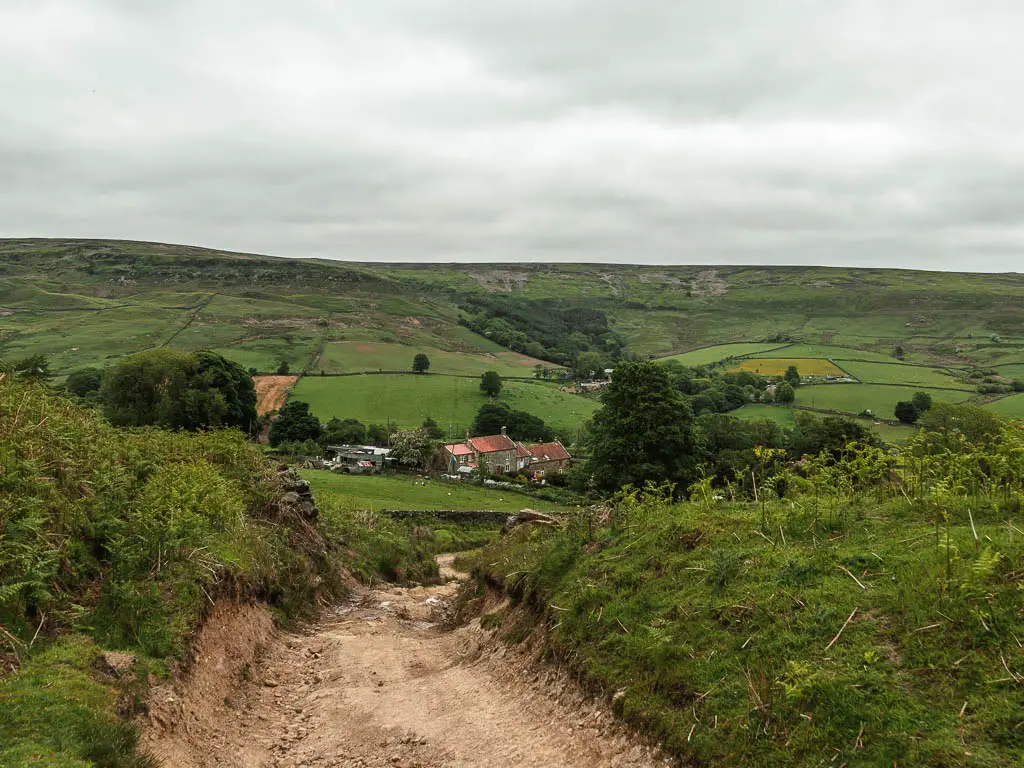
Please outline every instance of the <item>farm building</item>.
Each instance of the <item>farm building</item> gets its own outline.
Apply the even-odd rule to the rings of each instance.
[[[527,468],[536,475],[551,474],[563,474],[568,471],[571,461],[571,456],[561,443],[557,441],[533,445],[526,447],[531,456],[531,462]]]
[[[531,445],[524,445],[508,437],[503,427],[500,435],[477,437],[469,437],[468,432],[464,442],[443,445],[440,458],[445,470],[453,474],[468,474],[483,464],[493,474],[523,471],[537,475],[548,473],[562,474],[567,471],[571,458],[560,442]]]

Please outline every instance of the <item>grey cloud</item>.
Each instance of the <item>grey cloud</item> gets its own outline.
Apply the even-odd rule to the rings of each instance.
[[[981,4],[946,0],[758,0],[666,3],[661,0],[525,0],[515,3],[421,0],[250,2],[219,0],[162,3],[125,0],[4,0],[0,13],[0,236],[118,237],[181,242],[284,255],[369,260],[538,260],[692,263],[840,264],[1021,271],[1024,228],[1018,203],[1024,183],[1024,110],[1014,100],[1024,57],[1017,40],[1024,9],[1009,0]]]

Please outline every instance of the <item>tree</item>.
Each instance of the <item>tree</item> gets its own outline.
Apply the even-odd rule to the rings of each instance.
[[[48,361],[44,355],[37,354],[7,363],[0,363],[0,371],[7,370],[21,377],[28,378],[46,379],[51,377]]]
[[[479,409],[472,426],[473,435],[496,435],[504,427],[508,436],[515,440],[550,441],[554,439],[554,433],[540,418],[526,412],[511,409],[506,403],[486,403]]]
[[[430,361],[427,355],[423,353],[417,353],[414,357],[412,365],[412,370],[416,373],[424,373],[430,368]]]
[[[692,410],[682,396],[673,386],[667,372],[658,364],[651,362],[628,362],[618,366],[609,385],[602,394],[603,407],[594,415],[591,431],[592,454],[587,465],[589,472],[598,488],[609,490],[628,484],[638,485],[646,481],[670,481],[685,484],[690,480],[694,469],[696,450]]]
[[[979,406],[938,402],[921,417],[919,424],[924,431],[935,433],[937,442],[949,447],[956,445],[955,433],[959,433],[970,442],[976,444],[986,444],[999,434],[1002,427],[1002,421],[998,415]]]
[[[234,426],[248,432],[252,431],[257,420],[257,397],[252,379],[242,367],[218,354],[207,351],[195,352],[196,364],[196,375],[190,383],[191,388],[208,388],[218,391],[224,396],[226,408],[221,424],[225,426]]]
[[[545,354],[545,350],[543,345],[536,341],[530,341],[525,348],[525,354],[535,358],[542,358]]]
[[[798,457],[805,455],[812,456],[826,451],[836,456],[850,443],[859,443],[869,445],[877,445],[878,439],[869,427],[848,418],[830,415],[821,417],[805,412],[795,411],[795,426],[790,437],[790,448],[793,455]]]
[[[896,359],[900,360],[904,360],[904,347],[901,345],[896,345],[894,349],[893,355]]]
[[[290,442],[310,440],[320,440],[322,429],[320,422],[309,410],[309,404],[305,402],[296,400],[289,400],[284,406],[270,428],[268,438],[270,445],[275,447],[285,442]]]
[[[494,371],[486,371],[481,378],[480,389],[485,393],[491,397],[496,397],[501,391],[503,387],[503,383],[500,375]]]
[[[776,385],[775,396],[775,401],[779,403],[790,404],[794,402],[795,398],[795,392],[792,386],[788,382],[784,381]]]
[[[911,401],[898,401],[895,407],[894,413],[897,419],[901,422],[907,424],[912,424],[918,420],[919,415],[918,410]]]
[[[604,367],[601,356],[597,352],[587,351],[578,354],[573,368],[574,374],[580,379],[591,379],[603,374]]]
[[[400,464],[424,470],[428,469],[436,455],[437,449],[436,443],[423,428],[412,430],[401,430],[394,433],[391,438],[391,456]]]
[[[799,386],[801,382],[800,375],[796,366],[791,364],[787,369],[784,375],[784,379],[790,386],[795,388]]]
[[[919,415],[923,414],[931,408],[933,404],[933,400],[931,394],[926,392],[918,391],[912,397],[911,401]]]
[[[430,438],[436,440],[444,437],[444,431],[436,422],[432,417],[428,415],[420,427],[428,434]]]
[[[289,375],[290,369],[289,363],[286,361],[282,361],[279,366],[277,370],[277,375]]]
[[[79,370],[69,375],[65,383],[67,390],[81,398],[85,398],[94,393],[98,393],[102,384],[103,370],[91,367]]]
[[[330,420],[324,427],[321,439],[323,443],[331,445],[360,445],[366,442],[367,436],[367,429],[362,423],[355,419],[349,418],[341,420],[336,417]]]
[[[366,436],[367,442],[373,445],[382,446],[388,444],[388,431],[384,424],[372,424],[367,427]]]
[[[122,360],[104,376],[101,392],[105,415],[117,426],[142,426],[155,425],[173,429],[193,429],[228,426],[250,431],[257,421],[255,389],[252,380],[240,366],[212,352],[188,353],[166,349],[157,349],[133,355]]]

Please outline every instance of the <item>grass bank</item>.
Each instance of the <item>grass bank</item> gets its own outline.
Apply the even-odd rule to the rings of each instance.
[[[552,655],[613,697],[617,713],[695,764],[721,766],[1011,766],[1024,762],[1024,613],[1020,608],[1024,535],[1010,519],[1021,507],[965,504],[943,509],[921,502],[836,499],[819,507],[812,499],[776,502],[765,511],[755,505],[672,503],[655,494],[621,497],[611,520],[599,526],[578,525],[563,531],[521,529],[472,558],[476,577],[504,587],[521,609],[487,618],[514,642],[546,626],[540,634]]]

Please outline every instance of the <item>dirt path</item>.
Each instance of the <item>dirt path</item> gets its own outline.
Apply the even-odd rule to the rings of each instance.
[[[271,411],[278,410],[283,406],[287,398],[286,390],[294,386],[298,380],[298,376],[272,375],[253,377],[257,398],[257,411],[259,415],[263,415]]]
[[[488,638],[477,622],[451,632],[439,627],[458,586],[453,582],[442,586],[407,589],[387,587],[358,594],[304,633],[275,636],[261,663],[252,670],[251,679],[182,726],[148,735],[145,743],[169,765],[193,768],[220,766],[338,766],[432,768],[473,766],[559,768],[572,766],[634,768],[662,765],[613,721],[605,706],[594,704],[552,670],[526,664]],[[450,557],[440,560],[443,573],[452,574]]]

